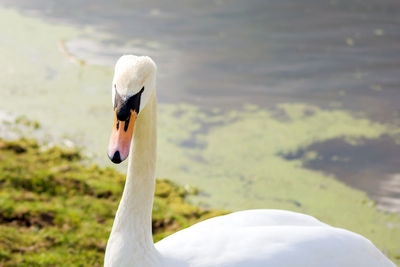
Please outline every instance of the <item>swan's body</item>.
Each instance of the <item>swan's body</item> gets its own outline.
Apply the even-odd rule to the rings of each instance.
[[[310,216],[282,210],[248,210],[210,219],[171,235],[154,245],[152,240],[151,217],[155,185],[156,133],[156,109],[155,76],[156,68],[154,62],[148,57],[124,56],[117,62],[113,85],[113,98],[117,95],[125,101],[143,95],[143,101],[131,108],[130,122],[120,121],[121,125],[113,130],[109,150],[109,156],[116,163],[127,157],[123,152],[127,145],[126,133],[133,132],[133,138],[130,154],[127,178],[123,194],[107,246],[104,266],[175,267],[256,267],[261,266],[286,267],[311,267],[315,266],[334,267],[389,267],[396,266],[382,254],[370,241],[359,235],[342,229],[331,227]],[[115,103],[116,119],[124,117],[122,103]],[[123,133],[121,129],[125,123],[128,126]]]
[[[331,227],[310,216],[282,210],[246,210],[215,218],[202,222],[168,237],[156,244],[157,250],[171,262],[177,262],[170,266],[183,267],[204,267],[208,266],[231,267],[264,267],[268,266],[279,267],[287,266],[300,267],[322,266],[327,267],[363,267],[394,266],[371,242],[361,236],[342,229]]]

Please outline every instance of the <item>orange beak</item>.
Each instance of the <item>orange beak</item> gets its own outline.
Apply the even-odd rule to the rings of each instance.
[[[128,157],[130,149],[131,141],[134,129],[134,124],[137,116],[136,112],[132,110],[129,118],[125,121],[119,121],[117,117],[117,109],[115,108],[114,112],[115,114],[112,132],[110,138],[108,150],[108,156],[112,162],[117,164],[122,162]]]

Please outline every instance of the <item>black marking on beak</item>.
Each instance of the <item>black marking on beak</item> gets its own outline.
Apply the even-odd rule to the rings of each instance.
[[[114,106],[117,110],[117,119],[120,121],[124,121],[128,120],[131,114],[131,110],[135,111],[138,115],[139,113],[141,97],[141,96],[144,90],[144,87],[136,94],[132,96],[126,98],[119,95],[117,90],[115,88],[115,97]],[[125,124],[126,129],[129,122]]]
[[[122,162],[119,151],[116,151],[111,159],[111,157],[109,157],[112,162],[116,164],[118,164]]]
[[[128,129],[128,128],[130,120],[130,115],[125,122],[124,129],[125,133]]]

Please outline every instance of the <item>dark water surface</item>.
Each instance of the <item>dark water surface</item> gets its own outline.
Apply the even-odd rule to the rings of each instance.
[[[117,58],[124,53],[147,54],[153,57],[159,65],[158,94],[160,101],[169,103],[186,102],[206,107],[235,108],[245,103],[253,103],[267,108],[283,102],[299,102],[312,104],[325,108],[342,108],[378,121],[400,123],[400,0],[365,0],[359,1],[337,0],[257,0],[241,1],[237,0],[165,1],[91,0],[56,1],[46,0],[0,0],[0,5],[16,8],[26,13],[44,17],[50,21],[65,22],[107,33],[108,37],[100,41],[95,41],[85,36],[79,39],[69,41],[66,45],[70,52],[92,64],[112,66]],[[387,196],[399,200],[400,191],[388,189],[400,188],[400,147],[388,136],[375,141],[366,142],[361,146],[350,146],[339,139],[313,145],[307,149],[318,152],[321,157],[307,163],[309,168],[320,169],[333,174],[350,185],[364,190],[377,200]],[[380,184],[383,180],[392,183],[387,190]],[[301,157],[301,152],[294,157]]]
[[[362,190],[368,193],[371,197],[377,201],[380,206],[394,212],[400,212],[400,176],[399,171],[400,167],[400,145],[396,144],[390,137],[385,135],[380,138],[372,140],[362,140],[356,145],[352,145],[339,138],[332,139],[324,142],[315,143],[293,154],[283,155],[287,160],[300,159],[304,158],[307,153],[312,151],[317,152],[317,157],[310,160],[305,159],[304,164],[307,168],[319,170],[332,174],[340,180],[351,186]]]
[[[341,107],[366,114],[371,118],[385,121],[399,117],[400,101],[400,0],[365,0],[361,1],[333,0],[259,0],[241,1],[237,0],[171,1],[109,1],[79,0],[67,1],[33,0],[26,1],[0,0],[1,5],[17,8],[29,13],[35,13],[53,20],[94,27],[97,31],[108,32],[112,37],[101,44],[92,44],[86,40],[77,40],[69,44],[69,49],[93,63],[112,65],[121,53],[146,53],[154,57],[160,68],[159,87],[160,100],[169,102],[186,101],[197,104],[225,107],[233,107],[249,102],[268,107],[278,102],[299,101],[329,107]],[[116,49],[116,45],[125,45],[131,48]]]

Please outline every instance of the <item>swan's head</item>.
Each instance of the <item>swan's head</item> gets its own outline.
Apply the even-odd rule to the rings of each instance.
[[[112,98],[115,114],[113,127],[108,150],[108,155],[112,162],[116,163],[120,163],[128,157],[134,128],[135,120],[140,114],[150,97],[155,86],[156,65],[151,58],[144,56],[123,55],[116,63],[112,87]]]

